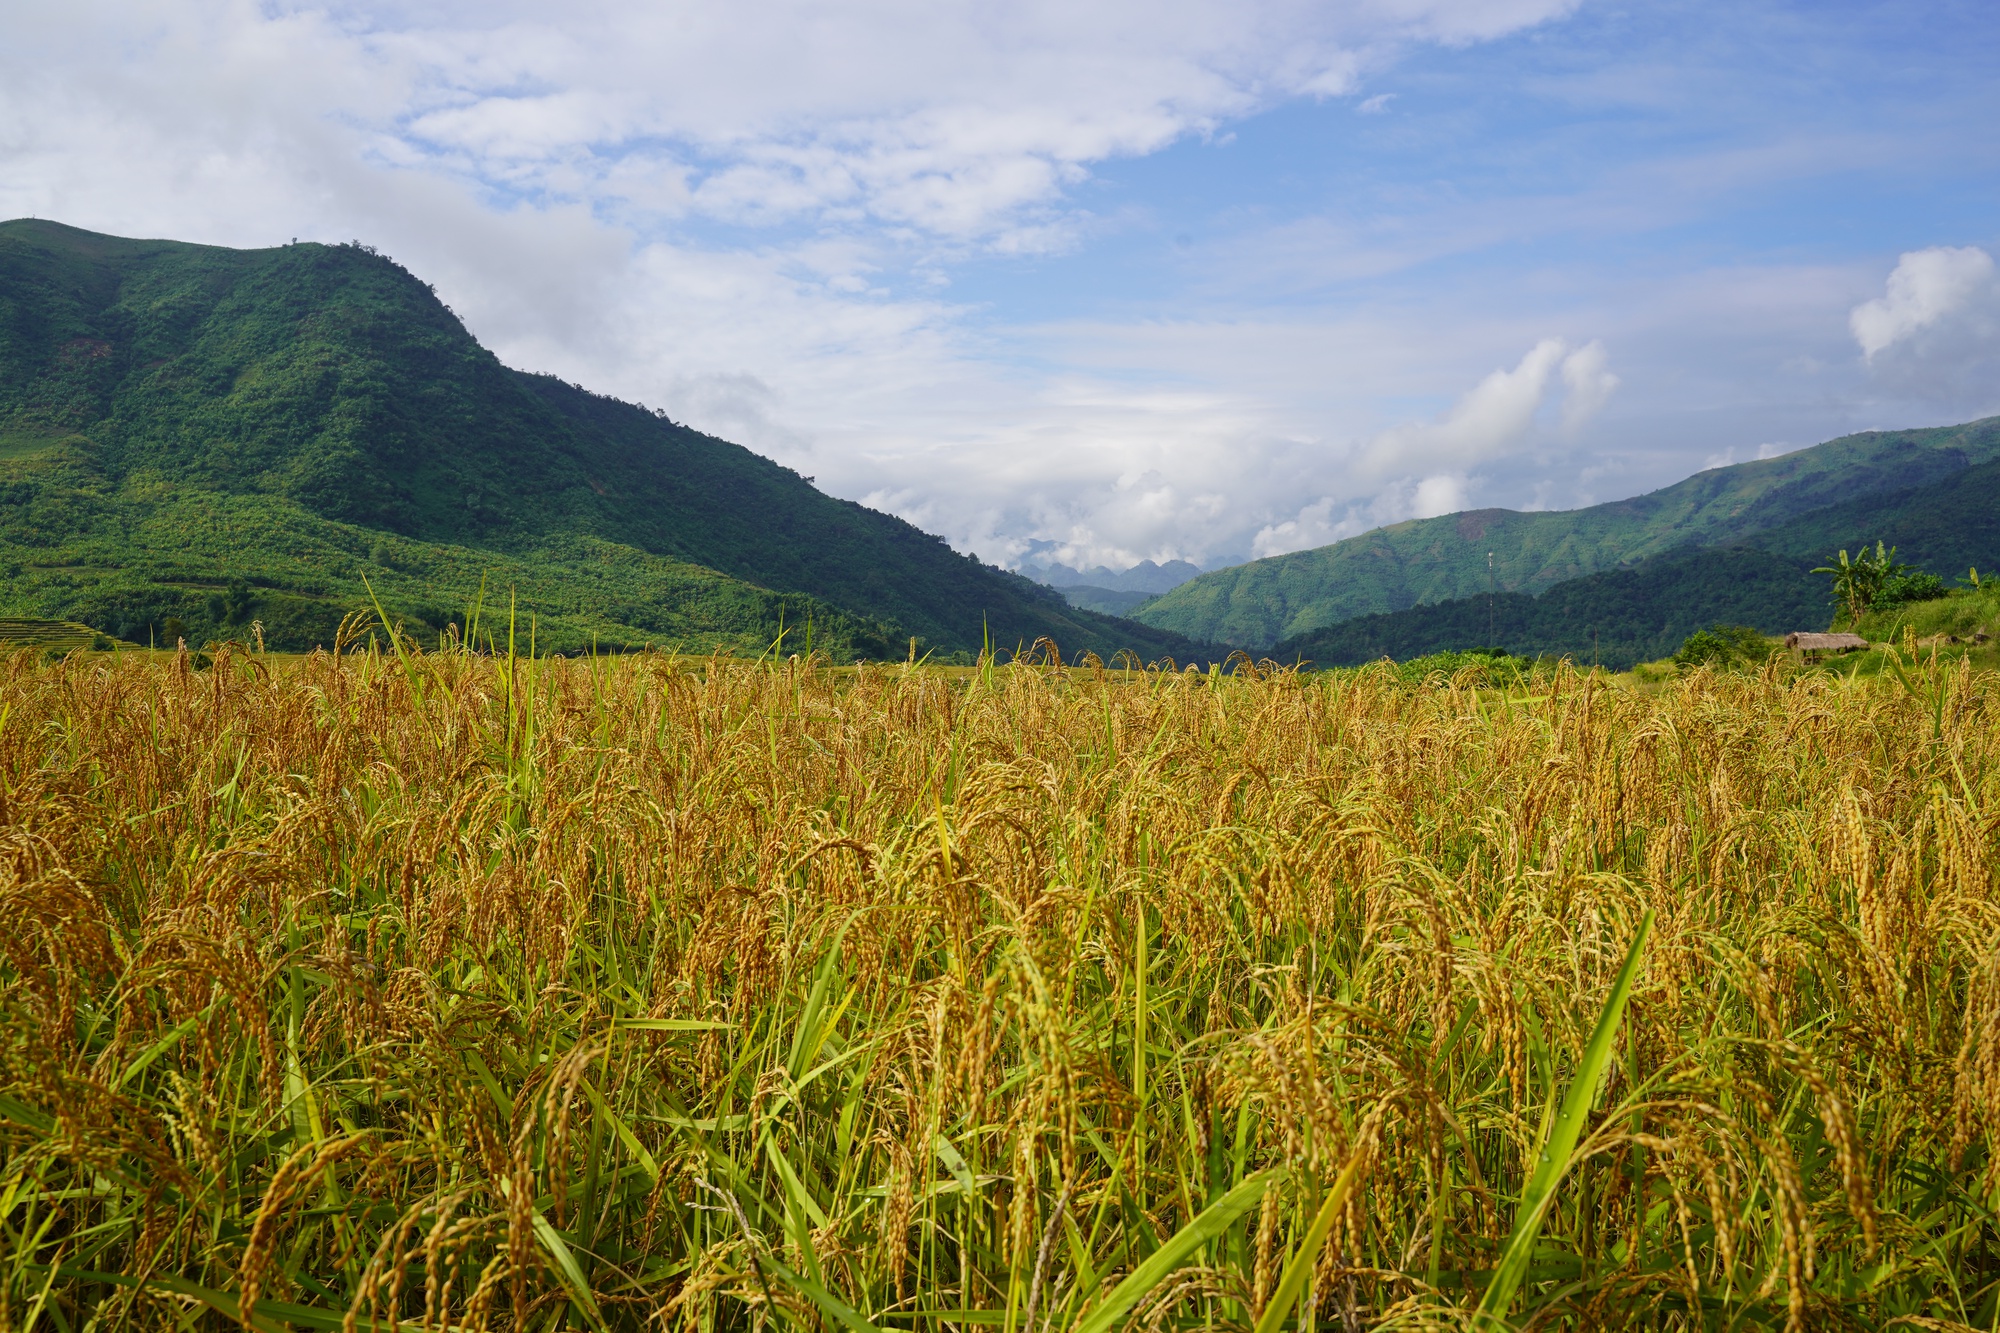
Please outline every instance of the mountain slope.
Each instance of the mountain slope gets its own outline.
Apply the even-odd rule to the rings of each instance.
[[[503,366],[416,277],[363,247],[304,244],[254,251],[105,237],[47,222],[0,223],[0,558],[14,610],[63,615],[115,604],[140,619],[196,613],[231,576],[248,582],[260,602],[321,601],[320,620],[355,601],[363,576],[398,597],[450,606],[476,588],[479,574],[517,587],[560,640],[640,641],[678,635],[706,643],[749,642],[804,616],[856,652],[902,654],[912,634],[945,651],[1053,638],[1067,651],[1198,654],[1184,637],[1072,609],[1056,592],[952,552],[942,541],[892,517],[823,494],[791,470],[641,408]]]
[[[1059,590],[1070,605],[1111,615],[1128,616],[1139,606],[1156,594],[1139,591],[1127,591],[1088,585],[1068,585]]]
[[[1808,577],[1809,564],[1756,548],[1730,547],[1648,558],[1635,565],[1564,581],[1537,595],[1514,592],[1464,598],[1349,619],[1285,641],[1271,652],[1280,661],[1306,660],[1321,666],[1351,666],[1385,657],[1403,659],[1492,643],[1522,655],[1567,655],[1618,670],[1670,654],[1690,633],[1715,623],[1748,624],[1769,634],[1824,626],[1830,614],[1823,580]]]
[[[1823,566],[1841,549],[1856,551],[1879,540],[1897,549],[1899,560],[1949,577],[1961,576],[1974,567],[1989,571],[2000,567],[2000,461],[1978,464],[1941,481],[1867,496],[1812,511],[1749,539],[1757,546]]]
[[[1533,594],[1570,579],[1688,546],[1744,540],[1810,512],[1861,497],[1927,484],[2000,456],[2000,417],[1959,426],[1852,435],[1780,457],[1711,470],[1647,495],[1573,511],[1530,513],[1491,509],[1401,523],[1331,545],[1208,573],[1164,594],[1132,613],[1148,624],[1207,639],[1247,645],[1273,644],[1349,618],[1486,593],[1488,587],[1487,552],[1493,552],[1493,585],[1499,590]]]
[[[1718,623],[1746,624],[1769,634],[1826,627],[1834,613],[1827,578],[1810,574],[1839,548],[1854,550],[1880,540],[1898,548],[1899,559],[1947,576],[1963,576],[1969,567],[2000,570],[2000,460],[1973,466],[1944,480],[1864,497],[1820,509],[1758,534],[1752,544],[1690,548],[1557,584],[1536,596],[1511,592],[1463,598],[1350,619],[1297,636],[1273,650],[1279,661],[1306,659],[1326,666],[1353,665],[1385,656],[1403,658],[1495,642],[1521,654],[1567,654],[1618,669],[1670,654],[1693,631]]]

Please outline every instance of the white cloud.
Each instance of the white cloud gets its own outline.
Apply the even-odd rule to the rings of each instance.
[[[1377,436],[1360,459],[1362,469],[1375,475],[1408,474],[1439,468],[1460,469],[1482,463],[1518,441],[1528,430],[1545,399],[1553,376],[1563,365],[1567,345],[1560,338],[1546,338],[1529,350],[1513,370],[1494,370],[1460,400],[1450,412],[1435,421],[1396,427]],[[1601,377],[1601,347],[1594,355],[1600,366],[1595,374]],[[1597,392],[1597,382],[1591,379],[1586,390]]]
[[[576,0],[556,12],[542,4],[364,4],[270,12],[236,0],[135,6],[84,1],[68,19],[43,23],[44,42],[14,42],[25,75],[55,46],[132,51],[131,32],[150,32],[138,62],[113,62],[110,74],[153,78],[161,56],[191,82],[227,63],[235,75],[206,102],[284,97],[299,78],[305,112],[330,116],[369,137],[380,160],[454,175],[491,190],[751,223],[869,219],[960,239],[990,239],[1027,222],[1104,159],[1145,153],[1291,97],[1347,93],[1360,72],[1410,43],[1484,40],[1569,11],[1575,0],[1402,0],[1325,5],[1309,0],[1110,0],[1083,7],[1042,0],[996,6],[965,0],[773,0],[748,11],[725,0],[693,0],[664,8],[619,0]],[[233,60],[255,50],[260,67]]]
[[[1873,361],[1880,353],[1980,303],[1993,299],[1995,263],[1986,252],[1976,247],[1933,247],[1903,254],[1887,280],[1885,296],[1857,305],[1850,314],[1849,326],[1866,359]]]
[[[1870,381],[1880,390],[1923,414],[1984,415],[2000,407],[2000,284],[1991,255],[1976,247],[1934,247],[1903,254],[1887,281],[1884,295],[1854,307],[1848,325],[1861,349]]]
[[[1292,517],[1264,525],[1253,537],[1249,551],[1253,558],[1262,558],[1331,544],[1376,528],[1409,520],[1435,517],[1468,509],[1476,482],[1464,473],[1441,473],[1419,479],[1404,479],[1374,488],[1371,494],[1344,500],[1328,495],[1300,508]]]
[[[1340,488],[1298,508],[1292,516],[1264,524],[1251,539],[1251,553],[1258,558],[1331,543],[1387,523],[1466,510],[1479,483],[1472,470],[1507,454],[1529,436],[1560,382],[1563,387],[1561,414],[1565,434],[1573,434],[1601,410],[1619,381],[1607,368],[1608,354],[1598,339],[1572,350],[1562,338],[1544,338],[1531,347],[1512,370],[1498,369],[1484,377],[1445,414],[1428,422],[1404,423],[1381,432],[1330,474],[1323,467],[1313,480]]]
[[[1266,525],[1255,534],[1251,546],[1251,557],[1259,559],[1328,544],[1353,534],[1347,521],[1334,518],[1334,502],[1331,497],[1324,497],[1301,508],[1293,518]]]
[[[1607,369],[1608,354],[1601,341],[1594,340],[1566,356],[1562,365],[1562,377],[1567,393],[1562,413],[1564,430],[1573,436],[1600,413],[1621,381]]]
[[[94,168],[116,155],[119,129],[153,141],[167,169],[232,176],[272,150],[283,151],[332,195],[353,195],[352,183],[328,179],[330,160],[436,174],[508,202],[575,202],[636,220],[707,218],[754,226],[784,223],[896,226],[959,242],[1046,248],[1048,213],[1070,211],[1063,194],[1105,159],[1144,154],[1291,98],[1346,94],[1361,74],[1414,43],[1482,41],[1569,12],[1577,0],[1110,0],[1084,6],[1036,0],[997,6],[966,0],[774,0],[750,10],[723,0],[688,0],[666,8],[625,0],[399,3],[261,6],[246,0],[82,0],[12,18],[0,59],[11,193],[48,196],[63,152]]]
[[[1423,519],[1461,511],[1467,507],[1467,477],[1461,473],[1435,475],[1424,478],[1415,487],[1411,502],[1411,518]]]

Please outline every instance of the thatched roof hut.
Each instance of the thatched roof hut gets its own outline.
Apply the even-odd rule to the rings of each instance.
[[[1831,633],[1794,632],[1787,635],[1784,642],[1787,649],[1809,656],[1827,653],[1842,653],[1866,649],[1869,645],[1861,636],[1848,632]]]

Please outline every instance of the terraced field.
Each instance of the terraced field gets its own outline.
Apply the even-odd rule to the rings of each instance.
[[[0,651],[28,647],[35,647],[65,651],[78,648],[109,647],[113,641],[88,626],[66,621],[11,618],[0,618]]]

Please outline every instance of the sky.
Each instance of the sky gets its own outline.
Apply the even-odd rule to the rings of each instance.
[[[826,491],[896,513],[997,564],[1110,565],[1183,558],[1208,567],[1319,545],[1386,523],[1474,507],[1565,508],[1638,494],[1710,467],[1790,451],[1852,430],[1946,424],[2000,411],[2000,8],[1985,0],[1725,0],[1031,0],[764,0],[606,0],[295,4],[215,0],[69,0],[10,8],[0,20],[0,216],[45,216],[97,231],[242,246],[361,239],[423,276],[502,360],[637,401],[795,467]]]

